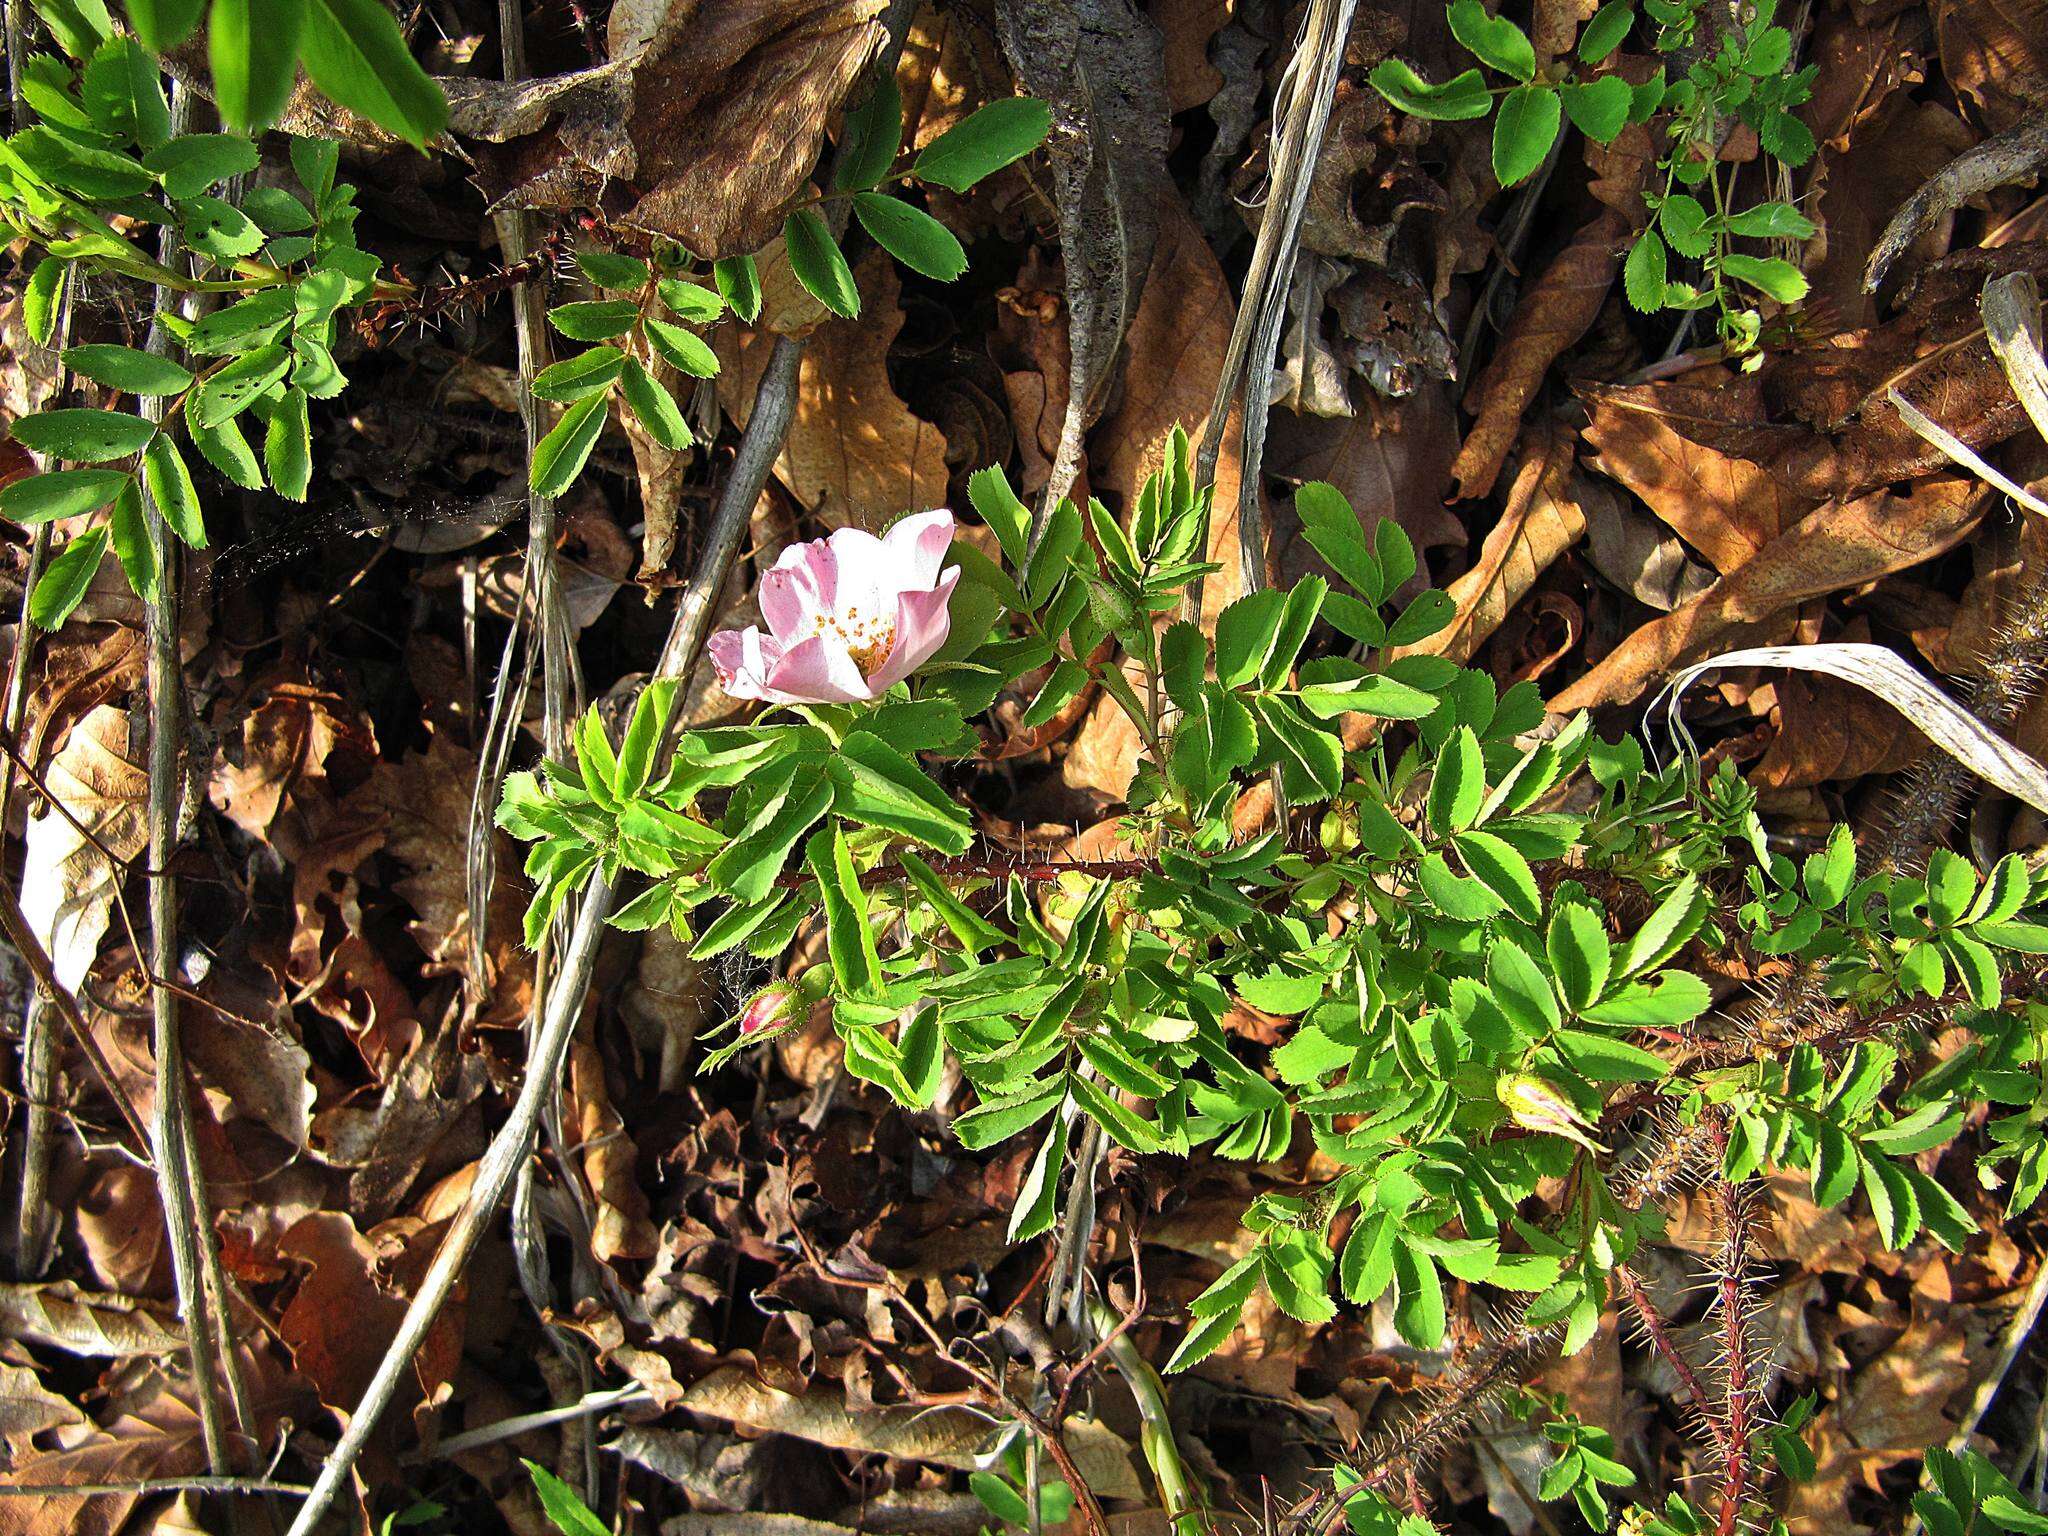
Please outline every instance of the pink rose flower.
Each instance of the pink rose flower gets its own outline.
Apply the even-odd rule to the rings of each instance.
[[[841,528],[822,540],[789,547],[760,582],[759,604],[768,629],[725,630],[712,635],[708,648],[723,688],[732,696],[778,703],[839,703],[874,699],[922,665],[945,643],[950,627],[948,604],[960,570],[941,570],[955,527],[950,512],[942,509],[901,518],[880,538],[857,528]]]

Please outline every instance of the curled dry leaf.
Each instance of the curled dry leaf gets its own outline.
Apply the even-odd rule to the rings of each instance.
[[[1460,500],[1483,497],[1490,491],[1518,435],[1523,416],[1559,356],[1582,337],[1598,315],[1619,272],[1631,232],[1624,217],[1606,209],[1558,254],[1524,295],[1492,360],[1480,374],[1465,402],[1477,419],[1463,441],[1452,470]]]
[[[462,86],[451,126],[488,141],[476,148],[482,185],[496,203],[574,211],[595,203],[608,182],[627,181],[641,193],[623,217],[632,225],[674,238],[703,258],[749,253],[768,242],[816,164],[828,124],[882,46],[884,0],[747,0],[727,5],[621,5],[611,14],[611,65],[556,80]]]
[[[919,1410],[882,1408],[856,1414],[836,1392],[816,1390],[797,1395],[766,1387],[743,1370],[725,1366],[691,1386],[680,1404],[695,1413],[774,1433],[788,1434],[825,1446],[967,1470],[975,1465],[975,1451],[987,1437],[988,1424],[980,1415],[954,1409]],[[1083,1477],[1100,1498],[1138,1498],[1144,1493],[1128,1446],[1101,1422],[1076,1416],[1064,1425],[1064,1439]]]
[[[160,1317],[143,1301],[119,1294],[81,1290],[69,1280],[45,1284],[0,1284],[0,1325],[8,1337],[82,1356],[117,1358],[160,1355],[183,1347],[183,1331]]]
[[[1975,0],[1933,0],[1932,9],[1943,72],[1951,88],[1970,102],[1978,121],[1995,134],[2048,107],[2048,4],[2041,0],[2000,0],[1997,4]]]
[[[1685,545],[1646,513],[1602,483],[1589,480],[1580,486],[1580,506],[1587,519],[1587,558],[1602,577],[1652,609],[1667,613],[1698,597],[1715,583],[1715,572],[1689,555]]]
[[[44,774],[46,786],[62,810],[47,806],[29,819],[19,898],[32,931],[48,953],[62,985],[76,993],[89,970],[110,923],[116,893],[127,875],[126,865],[147,847],[146,808],[149,780],[138,753],[131,756],[130,717],[125,710],[101,704],[72,727]]]
[[[1917,731],[1897,710],[1867,692],[1833,678],[1786,677],[1773,684],[1778,730],[1765,754],[1748,773],[1749,781],[1758,789],[1792,789],[1898,771],[1911,763],[1923,746]]]
[[[650,1218],[648,1200],[638,1180],[638,1151],[609,1097],[601,1054],[586,1038],[572,1042],[568,1071],[568,1098],[575,1144],[581,1147],[582,1170],[596,1205],[590,1242],[593,1256],[601,1262],[654,1257],[659,1237]]]
[[[85,1416],[74,1404],[44,1387],[32,1368],[0,1362],[0,1438],[15,1442],[49,1429],[87,1423]]]
[[[57,1428],[50,1437],[53,1447],[28,1446],[0,1476],[0,1485],[127,1484],[157,1478],[191,1476],[205,1471],[206,1458],[198,1416],[188,1403],[160,1384],[153,1393],[130,1403],[104,1427],[85,1422]],[[0,1498],[0,1536],[118,1536],[140,1499],[139,1492],[111,1494]]]
[[[1583,676],[1552,698],[1550,708],[1561,713],[1633,700],[1680,662],[1747,626],[1764,622],[1807,600],[1863,584],[1940,555],[1965,537],[1983,514],[1988,497],[1976,487],[1958,478],[1931,478],[1901,497],[1883,491],[1851,501],[1826,503],[1763,548],[1758,555],[1690,603],[1638,629]]]
[[[364,787],[350,799],[350,807],[380,813],[384,823],[384,850],[410,869],[393,887],[417,914],[406,926],[425,957],[427,975],[464,975],[468,968],[472,914],[468,899],[466,834],[471,790],[477,773],[475,753],[436,733],[423,751],[398,759],[381,758]],[[533,957],[521,941],[522,892],[516,879],[501,878],[493,885],[484,948],[489,974],[481,979],[488,990],[474,1021],[492,1027],[515,1027],[526,1017],[533,984]],[[509,873],[517,868],[517,859],[500,849],[499,868]]]
[[[1665,416],[1621,408],[1603,391],[1587,390],[1590,418],[1583,435],[1596,452],[1589,464],[1637,496],[1674,531],[1706,557],[1723,576],[1743,566],[1769,542],[1812,510],[1812,503],[1788,491],[1753,462],[1694,441],[1681,434]],[[1700,371],[1698,382],[1702,388],[1737,387],[1733,376],[1718,368]]]
[[[1065,495],[1081,461],[1083,433],[1106,409],[1126,337],[1136,319],[1159,237],[1161,199],[1169,192],[1163,168],[1168,132],[1163,43],[1159,31],[1126,0],[997,0],[1005,47],[1026,90],[1050,104],[1053,124],[1047,146],[1053,169],[1066,274],[1070,345],[1069,389],[1051,487],[1053,497]]]
[[[1488,534],[1472,568],[1453,581],[1446,590],[1458,606],[1451,624],[1426,640],[1397,654],[1428,652],[1463,663],[1491,636],[1534,586],[1538,578],[1585,534],[1587,523],[1573,484],[1576,463],[1569,429],[1547,421],[1534,426],[1524,438],[1525,452],[1499,521]]]

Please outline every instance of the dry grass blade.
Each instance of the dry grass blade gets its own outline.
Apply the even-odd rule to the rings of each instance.
[[[2016,272],[1990,280],[1982,293],[1981,304],[1988,339],[2017,395],[2039,434],[2048,441],[2048,360],[2044,360],[2040,333],[2041,299],[2034,277],[2028,272]]]
[[[1993,785],[2048,814],[2048,767],[1999,737],[1887,647],[1870,644],[1822,643],[1809,645],[1749,647],[1726,652],[1682,668],[1666,686],[1667,706],[1673,736],[1689,744],[1689,737],[1676,709],[1684,690],[1707,671],[1731,667],[1780,667],[1832,676],[1869,691],[1893,706],[1940,748]]]
[[[2013,481],[1971,448],[1904,398],[1895,388],[1887,390],[1887,398],[1913,430],[1953,460],[2037,515],[2048,516],[2048,503]]]

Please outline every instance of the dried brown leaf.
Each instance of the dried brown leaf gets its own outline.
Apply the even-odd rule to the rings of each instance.
[[[1588,397],[1590,420],[1583,434],[1597,454],[1589,463],[1638,497],[1670,527],[1705,556],[1723,576],[1741,567],[1769,542],[1812,510],[1812,504],[1782,487],[1757,464],[1686,438],[1665,418],[1642,411],[1621,409],[1609,396],[1593,391]],[[1710,387],[1727,377],[1718,368],[1699,375],[1700,387]]]
[[[68,1280],[44,1284],[0,1284],[0,1329],[9,1337],[78,1355],[118,1358],[159,1355],[184,1347],[182,1330],[160,1317],[141,1299],[112,1293],[84,1291]]]
[[[948,484],[947,441],[938,426],[915,415],[894,390],[887,368],[889,351],[906,322],[899,303],[900,281],[890,261],[878,251],[869,251],[856,268],[864,306],[858,320],[833,319],[812,333],[802,357],[794,418],[775,469],[779,481],[827,527],[858,526],[878,530],[901,513],[943,505]],[[720,381],[721,402],[743,427],[775,338],[763,329],[720,343],[727,364]]]
[[[1524,456],[1500,518],[1488,535],[1472,568],[1453,581],[1447,589],[1457,606],[1452,624],[1404,653],[1425,652],[1463,663],[1497,630],[1517,603],[1531,591],[1538,578],[1586,533],[1586,519],[1573,486],[1575,462],[1569,430],[1555,423],[1539,423],[1524,437]]]
[[[1689,604],[1642,627],[1550,702],[1561,713],[1631,700],[1662,679],[1675,663],[1705,651],[1746,626],[1761,623],[1807,600],[1863,584],[1930,559],[1957,544],[1980,519],[1987,500],[1977,487],[1955,477],[1927,479],[1903,497],[1882,491],[1847,503],[1826,503],[1763,548],[1758,555]]]

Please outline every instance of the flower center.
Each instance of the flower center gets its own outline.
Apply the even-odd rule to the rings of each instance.
[[[892,652],[896,637],[896,625],[893,617],[867,613],[859,607],[852,607],[820,618],[818,627],[821,632],[830,634],[842,642],[864,677],[871,677]]]

